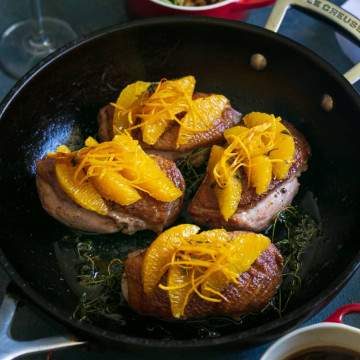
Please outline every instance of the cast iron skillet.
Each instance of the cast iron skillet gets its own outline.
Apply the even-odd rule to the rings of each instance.
[[[83,338],[139,347],[180,348],[211,347],[226,344],[251,344],[277,336],[320,308],[337,293],[358,267],[360,257],[359,226],[360,196],[358,160],[360,152],[360,99],[347,80],[314,53],[288,39],[267,30],[241,23],[201,18],[177,18],[173,17],[136,22],[106,30],[92,37],[68,46],[32,71],[14,88],[0,107],[0,219],[1,263],[24,294],[44,310],[68,326],[70,330]],[[303,286],[299,296],[291,304],[282,318],[266,316],[252,323],[242,323],[224,327],[215,334],[201,334],[192,321],[178,324],[160,322],[155,319],[137,317],[130,310],[124,310],[124,322],[105,322],[95,325],[73,320],[72,315],[78,300],[64,279],[64,264],[60,267],[55,245],[65,236],[74,236],[73,232],[49,217],[41,208],[34,185],[35,161],[60,144],[84,138],[96,131],[96,115],[99,108],[115,98],[120,87],[139,79],[154,81],[164,77],[175,78],[186,74],[194,74],[198,79],[197,89],[226,94],[236,109],[244,113],[255,110],[278,114],[295,125],[304,133],[311,145],[313,153],[308,171],[302,178],[302,192],[311,191],[315,196],[322,223],[323,236],[316,241],[307,255],[307,266],[303,275]],[[248,65],[251,55],[260,52],[266,56],[268,65],[264,71],[256,71]],[[277,30],[279,18],[290,3],[284,0],[279,2],[268,22],[268,27]],[[324,111],[320,104],[324,93],[331,94],[335,105],[331,111]],[[118,238],[119,247],[129,240],[119,233]],[[296,4],[312,9],[313,5],[297,0]],[[331,17],[325,8],[313,8]],[[355,36],[356,30],[349,26],[348,30]],[[336,8],[330,3],[323,1],[329,8]],[[158,330],[151,333],[150,327]]]

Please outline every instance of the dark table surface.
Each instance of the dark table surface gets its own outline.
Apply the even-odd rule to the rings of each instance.
[[[46,16],[58,17],[67,21],[79,35],[85,35],[100,28],[129,21],[124,0],[45,0],[43,4],[44,12]],[[334,30],[328,25],[315,20],[295,10],[291,10],[280,29],[281,33],[307,46],[327,60],[341,72],[348,70],[352,65],[351,61],[343,53],[336,40]],[[12,333],[15,338],[22,340],[32,339],[66,332],[67,331],[54,321],[43,314],[37,309],[26,306],[20,306],[15,317]],[[108,349],[75,349],[59,351],[52,354],[52,359],[110,359],[119,358],[124,359],[155,358],[151,351],[143,352],[116,351]],[[360,269],[344,288],[323,310],[299,326],[311,324],[321,321],[337,308],[343,304],[360,301]],[[258,359],[270,344],[265,344],[257,347],[245,350],[223,350],[208,352],[193,352],[186,355],[189,360],[202,358],[227,360]],[[15,22],[26,19],[30,16],[29,7],[26,0],[0,0],[0,33]],[[264,25],[271,8],[258,9],[251,12],[247,22],[260,26]],[[2,99],[14,84],[16,80],[5,75],[0,68],[0,99]],[[360,316],[352,315],[346,318],[347,323],[360,327]],[[39,354],[25,357],[27,359],[46,359],[48,354]],[[5,284],[8,280],[7,275],[0,269],[0,284]],[[181,353],[175,354],[171,353],[172,360],[183,358]],[[157,352],[156,358],[168,358],[169,354],[164,353],[159,355]],[[340,5],[345,1],[337,0],[336,4]],[[360,84],[355,86],[358,92],[360,91]],[[4,296],[0,292],[0,299]]]

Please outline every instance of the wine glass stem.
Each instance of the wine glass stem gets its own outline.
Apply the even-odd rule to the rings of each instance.
[[[41,4],[41,0],[31,0],[31,8],[32,16],[34,23],[34,32],[32,35],[31,40],[30,40],[33,46],[37,46],[46,47],[50,46],[50,42],[45,32],[43,24],[43,17]]]

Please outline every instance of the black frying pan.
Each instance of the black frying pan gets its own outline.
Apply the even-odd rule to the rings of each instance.
[[[11,91],[0,107],[0,246],[0,261],[23,294],[82,338],[138,347],[177,348],[211,347],[226,344],[250,344],[275,337],[319,309],[337,293],[358,267],[360,256],[359,227],[360,194],[358,161],[360,152],[360,97],[345,78],[314,53],[288,39],[267,30],[237,22],[199,18],[178,18],[174,17],[137,22],[106,30],[88,39],[77,42],[59,52],[32,71]],[[312,246],[307,256],[308,265],[303,275],[302,289],[282,318],[271,315],[262,315],[252,322],[228,323],[218,329],[215,338],[211,333],[199,334],[199,324],[192,322],[174,323],[139,317],[124,307],[122,322],[105,321],[95,324],[80,322],[72,317],[78,299],[68,281],[62,281],[72,261],[67,263],[59,252],[59,245],[64,237],[75,237],[74,233],[48,216],[42,209],[36,193],[34,181],[35,161],[60,144],[81,139],[96,132],[96,115],[99,108],[115,98],[120,88],[138,79],[153,81],[163,78],[175,78],[186,74],[194,74],[198,81],[198,89],[227,94],[235,108],[245,113],[255,110],[278,114],[295,125],[304,133],[311,145],[313,153],[309,170],[302,178],[302,192],[311,191],[315,196],[322,223],[323,235]],[[292,2],[335,19],[330,9],[340,9],[325,0],[320,7],[312,6],[313,1],[297,0]],[[268,23],[268,28],[276,30],[281,17],[290,1],[279,1]],[[266,56],[269,65],[262,71],[256,71],[248,64],[252,54],[260,52]],[[118,247],[124,251],[136,246],[135,239],[118,234]],[[325,93],[330,94],[335,106],[326,112],[320,103]],[[359,20],[351,17],[347,30],[356,36]],[[356,75],[356,69],[346,75],[351,81]],[[71,341],[63,339],[62,345],[72,345]],[[6,298],[6,305],[11,307],[10,299]],[[49,346],[58,346],[59,342],[54,341]]]

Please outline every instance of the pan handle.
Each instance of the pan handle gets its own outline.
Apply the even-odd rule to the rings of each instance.
[[[318,15],[333,23],[355,38],[360,43],[360,20],[348,12],[327,0],[278,0],[274,6],[265,26],[266,29],[277,32],[281,24],[288,9],[292,6],[300,8],[315,15]],[[344,74],[344,76],[352,85],[360,79],[360,62]]]
[[[351,304],[348,304],[343,306],[339,308],[326,319],[323,321],[328,322],[342,323],[343,317],[348,314],[351,313],[360,313],[360,303],[355,303]]]
[[[81,345],[85,342],[78,341],[74,338],[66,336],[58,336],[29,341],[16,341],[11,336],[11,325],[17,306],[17,301],[10,294],[6,294],[1,305],[0,310],[0,360],[11,360],[21,355],[40,352]]]

